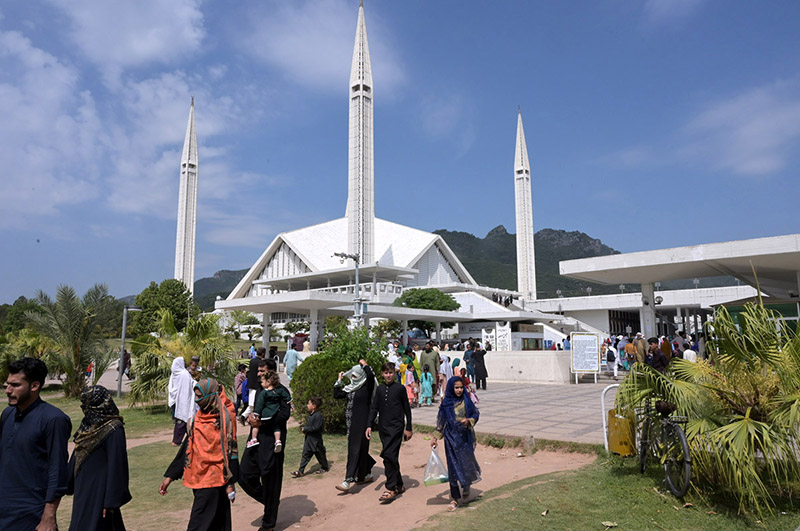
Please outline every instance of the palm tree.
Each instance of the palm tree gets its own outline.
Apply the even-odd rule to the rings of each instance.
[[[26,317],[34,330],[52,341],[55,347],[52,359],[57,366],[49,368],[59,370],[65,377],[63,386],[66,397],[78,397],[86,386],[85,372],[90,363],[105,347],[101,326],[113,300],[106,285],[98,284],[88,290],[83,298],[79,298],[73,288],[65,285],[58,286],[55,302],[43,291],[38,292],[37,299],[41,308],[41,312],[27,312]]]
[[[171,365],[176,356],[183,356],[187,362],[194,356],[199,356],[203,376],[212,377],[225,385],[226,389],[231,389],[236,371],[237,362],[232,351],[230,338],[221,331],[218,324],[218,316],[207,314],[189,320],[182,334],[177,332],[173,315],[166,309],[162,309],[157,312],[158,326],[158,337],[144,336],[137,339],[132,348],[132,354],[136,361],[133,366],[133,372],[135,379],[131,384],[130,400],[132,404],[153,402],[164,398],[170,376]]]
[[[664,375],[637,363],[622,385],[617,400],[617,407],[630,413],[649,396],[660,396],[676,405],[678,414],[689,417],[686,434],[689,441],[693,467],[693,487],[702,492],[721,492],[735,498],[740,511],[772,512],[773,496],[791,494],[800,468],[800,336],[777,315],[760,304],[750,304],[734,319],[724,307],[717,310],[713,326],[716,339],[708,345],[708,359],[694,362],[674,358]]]

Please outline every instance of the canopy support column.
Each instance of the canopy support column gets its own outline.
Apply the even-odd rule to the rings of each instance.
[[[640,329],[646,338],[654,337],[656,333],[655,324],[655,311],[654,288],[653,283],[641,283],[642,295],[642,306],[640,312]]]
[[[310,309],[310,336],[309,340],[310,344],[310,349],[313,351],[317,351],[317,347],[319,334],[319,309]]]

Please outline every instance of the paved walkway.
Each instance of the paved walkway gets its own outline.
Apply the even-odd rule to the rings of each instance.
[[[537,438],[586,443],[603,443],[603,436],[600,400],[601,392],[608,384],[620,382],[606,381],[595,384],[587,380],[578,384],[540,384],[494,383],[489,381],[487,390],[478,392],[481,417],[475,429],[484,434],[493,433],[517,437],[533,436]],[[411,411],[414,423],[434,426],[438,409],[438,402],[432,407],[415,408]],[[113,367],[100,378],[100,383],[115,393],[117,385],[117,374]],[[617,388],[608,391],[606,398],[606,408],[612,408]],[[129,381],[123,376],[123,391],[128,392]],[[283,384],[289,384],[285,374],[281,373]]]
[[[478,392],[479,399],[480,419],[475,430],[484,434],[495,433],[510,436],[532,436],[536,438],[587,443],[603,443],[603,435],[600,399],[602,390],[611,382],[597,383],[586,383],[577,384],[516,384],[488,383],[488,390]],[[438,403],[433,406],[412,409],[413,422],[433,426],[438,410]],[[606,408],[612,408],[617,389],[613,388],[606,394]]]

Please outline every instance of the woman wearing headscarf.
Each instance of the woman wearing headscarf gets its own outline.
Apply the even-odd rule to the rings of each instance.
[[[464,383],[460,376],[448,379],[444,398],[441,403],[437,418],[436,430],[432,435],[431,447],[435,449],[438,440],[443,439],[449,477],[451,501],[447,509],[452,512],[469,497],[470,486],[481,479],[481,471],[474,452],[476,444],[474,426],[479,418],[479,412],[465,390]]]
[[[74,437],[75,446],[68,467],[69,473],[68,494],[74,494],[70,531],[90,531],[125,530],[120,507],[130,501],[128,461],[126,447],[126,439],[122,419],[119,415],[119,411],[107,389],[102,386],[96,385],[85,390],[81,396],[81,407],[84,417]]]
[[[342,492],[349,492],[353,485],[358,482],[369,482],[373,480],[372,469],[376,462],[369,454],[369,441],[365,435],[367,427],[372,398],[376,385],[376,380],[372,369],[362,358],[357,365],[353,366],[349,371],[340,373],[337,381],[334,385],[334,398],[340,399],[347,398],[346,413],[346,422],[348,433],[348,451],[345,477],[343,482],[335,487]],[[343,378],[349,378],[350,384],[344,385]]]
[[[186,425],[193,416],[197,408],[195,403],[194,388],[195,382],[185,365],[185,361],[183,357],[179,356],[172,361],[171,374],[168,386],[168,405],[172,411],[174,422],[173,438],[172,442],[173,446],[179,446],[181,443],[186,433]]]
[[[194,499],[187,531],[231,531],[231,504],[235,499],[234,483],[238,480],[238,455],[234,404],[227,398],[223,386],[213,379],[207,378],[197,382],[194,390],[195,400],[199,409],[187,425],[187,436],[166,472],[159,491],[162,496],[167,494],[169,483],[182,477],[185,486],[193,489]]]

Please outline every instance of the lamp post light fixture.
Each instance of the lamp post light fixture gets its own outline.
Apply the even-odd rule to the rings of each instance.
[[[654,284],[654,286],[656,290],[660,290],[661,286],[661,282],[657,281]]]
[[[363,316],[361,310],[362,309],[361,305],[362,301],[360,296],[359,275],[359,266],[360,258],[359,254],[340,253],[338,252],[332,255],[338,257],[343,264],[345,259],[353,259],[355,266],[355,277],[354,318],[359,327],[362,323]]]
[[[625,294],[624,293],[625,289],[625,285],[624,284],[620,284],[619,286],[621,293]]]
[[[692,282],[693,282],[695,290],[696,288],[697,290],[700,283],[700,282],[699,278],[694,278]]]
[[[122,388],[122,377],[124,373],[124,361],[125,343],[127,323],[127,316],[128,312],[142,311],[142,307],[124,305],[123,310],[123,317],[121,339],[120,355],[119,359],[118,374],[117,398],[121,398]]]
[[[557,289],[556,292],[556,294],[558,298],[562,298],[562,291],[559,289]]]
[[[587,296],[591,296],[592,291],[592,287],[591,286],[587,286],[586,290],[587,294]]]

